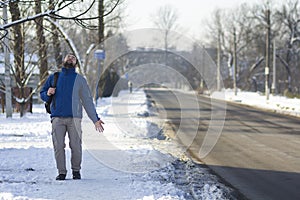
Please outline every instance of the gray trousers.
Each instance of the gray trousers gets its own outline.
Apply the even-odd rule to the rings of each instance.
[[[51,119],[52,125],[52,138],[54,149],[56,163],[59,174],[67,174],[66,164],[65,147],[66,147],[65,142],[65,138],[67,132],[68,134],[69,142],[69,146],[71,150],[71,167],[73,171],[78,171],[81,169],[82,155],[82,139],[81,118],[67,118],[55,117]]]

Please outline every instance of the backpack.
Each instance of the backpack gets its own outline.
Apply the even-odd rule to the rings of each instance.
[[[45,108],[47,112],[47,113],[51,114],[50,106],[53,98],[53,96],[52,94],[47,102],[45,102]],[[56,72],[54,73],[54,77],[53,86],[51,87],[56,88],[57,81],[59,73],[60,72]]]

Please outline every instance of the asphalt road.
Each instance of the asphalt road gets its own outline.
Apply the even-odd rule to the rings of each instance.
[[[152,100],[154,100],[159,110],[162,119],[167,119],[175,126],[175,136],[195,161],[199,161],[205,164],[248,199],[255,200],[259,199],[268,200],[280,200],[285,199],[292,200],[300,199],[300,118],[291,117],[235,104],[225,104],[221,101],[216,101],[209,98],[189,93],[173,92],[162,89],[154,89],[146,91]]]

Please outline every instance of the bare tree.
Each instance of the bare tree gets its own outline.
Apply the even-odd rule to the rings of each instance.
[[[276,55],[286,70],[288,83],[288,91],[292,91],[292,82],[295,82],[297,85],[299,81],[299,69],[297,69],[297,59],[299,60],[300,57],[298,56],[300,51],[300,14],[299,10],[300,8],[299,1],[295,0],[291,0],[284,4],[283,4],[281,8],[276,12],[274,17],[278,23],[278,29],[279,29],[278,33],[279,43],[278,41],[279,46],[282,50],[277,53]]]
[[[86,14],[94,8],[97,2],[96,0],[90,1],[89,2],[87,9],[83,10],[81,5],[87,5],[87,1],[77,0],[66,1],[62,0],[49,0],[48,2],[42,1],[17,1],[9,0],[8,2],[11,15],[11,21],[5,24],[0,25],[1,39],[6,36],[9,28],[12,28],[13,36],[12,45],[13,43],[14,60],[14,64],[11,69],[13,71],[17,86],[20,90],[19,92],[20,96],[15,97],[15,98],[21,106],[21,116],[23,116],[24,112],[23,106],[40,86],[42,81],[46,78],[48,69],[47,64],[47,42],[43,31],[54,32],[54,49],[56,49],[57,65],[59,59],[61,63],[60,54],[61,56],[60,48],[59,35],[55,26],[49,29],[44,24],[43,18],[45,18],[56,20],[71,20],[81,27],[88,29],[90,28],[87,22],[96,20],[107,16],[113,12],[119,4],[121,0],[111,0],[111,5],[102,16],[98,15],[86,17]],[[25,38],[32,33],[25,33],[24,24],[28,24],[32,21],[35,21],[39,44],[39,53],[41,70],[40,77],[41,80],[31,94],[27,98],[24,92],[24,89],[33,73],[33,69],[29,69],[24,63],[25,55]],[[77,9],[74,15],[69,16],[69,12],[65,12],[66,9],[73,9],[73,7]],[[22,16],[21,9],[26,8],[27,13]],[[60,14],[62,13],[67,13],[67,15]]]
[[[154,24],[157,28],[162,30],[164,34],[164,48],[166,52],[170,47],[171,33],[171,32],[177,30],[179,26],[178,24],[178,20],[179,16],[178,12],[175,8],[170,5],[164,5],[158,9],[153,19],[153,22]]]
[[[240,75],[244,70],[248,69],[240,66],[239,62],[244,60],[243,55],[244,55],[243,51],[249,47],[250,43],[253,39],[253,27],[252,22],[249,18],[250,14],[250,8],[247,4],[243,4],[238,7],[228,10],[222,10],[218,9],[214,11],[211,21],[207,22],[208,31],[207,32],[207,37],[211,40],[211,44],[217,48],[220,54],[218,59],[221,66],[221,61],[226,58],[227,69],[220,67],[223,75],[229,74],[232,78],[232,83],[233,87],[237,92],[237,83],[240,79]],[[231,82],[231,78],[227,80]],[[229,68],[229,72],[225,72],[228,70]],[[227,85],[230,83],[228,81]]]
[[[219,10],[213,14],[213,19],[208,24],[207,38],[212,42],[208,44],[217,47],[217,42],[221,40],[221,47],[223,58],[227,59],[227,64],[230,69],[236,66],[237,77],[236,78],[238,86],[243,89],[251,89],[251,81],[256,89],[263,91],[267,84],[270,85],[269,78],[277,79],[273,76],[268,78],[265,72],[266,68],[270,69],[270,76],[273,72],[271,66],[273,61],[270,58],[272,54],[272,42],[276,41],[276,59],[272,59],[276,64],[276,72],[279,84],[279,92],[290,91],[299,93],[300,89],[299,79],[300,75],[299,53],[300,51],[300,7],[298,0],[289,0],[276,7],[276,4],[270,0],[267,0],[262,3],[257,3],[250,7],[242,4],[238,8]],[[268,19],[267,10],[270,10],[270,21]],[[222,75],[226,74],[223,67]],[[222,60],[224,66],[225,61]]]

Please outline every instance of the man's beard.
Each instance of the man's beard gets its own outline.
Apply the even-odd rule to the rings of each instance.
[[[74,68],[75,66],[73,63],[65,62],[64,65],[65,68]]]

